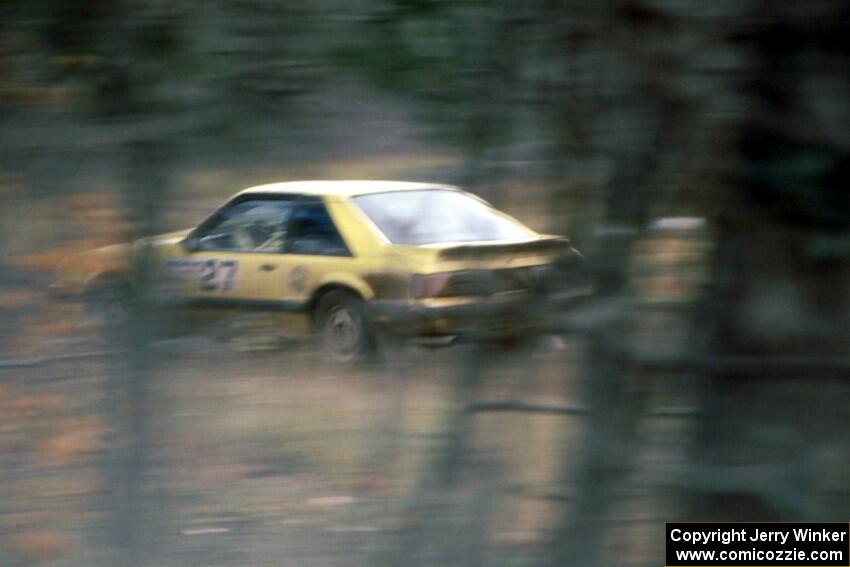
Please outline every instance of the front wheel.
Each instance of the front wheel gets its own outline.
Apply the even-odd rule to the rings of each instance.
[[[340,290],[329,292],[320,298],[315,309],[317,330],[323,350],[328,353],[336,363],[350,363],[365,360],[376,351],[375,339],[367,318],[365,305],[362,299],[349,292]]]
[[[86,295],[86,311],[90,321],[104,336],[109,336],[124,329],[129,317],[130,286],[124,282],[116,281],[106,281],[95,285]]]

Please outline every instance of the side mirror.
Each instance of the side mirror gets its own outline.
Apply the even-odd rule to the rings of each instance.
[[[190,253],[197,252],[200,248],[200,239],[193,235],[191,235],[182,241],[182,245],[185,250]]]

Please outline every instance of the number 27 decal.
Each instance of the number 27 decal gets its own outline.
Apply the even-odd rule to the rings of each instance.
[[[238,265],[237,261],[209,259],[203,262],[200,272],[200,287],[201,291],[216,291],[225,292],[235,290],[235,282]]]

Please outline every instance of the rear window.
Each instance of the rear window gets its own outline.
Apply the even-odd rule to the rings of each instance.
[[[459,191],[434,189],[417,191],[401,191],[362,195],[354,198],[355,202],[392,244],[419,245],[480,241],[526,240],[535,236],[531,230],[519,223],[503,215],[478,199]]]

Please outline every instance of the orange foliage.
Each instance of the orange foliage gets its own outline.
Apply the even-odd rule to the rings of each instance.
[[[51,436],[37,447],[35,452],[46,464],[63,465],[79,459],[95,451],[102,446],[105,433],[103,427],[96,421],[92,419],[80,419],[62,423],[58,425],[59,432]]]
[[[72,220],[94,223],[103,222],[121,224],[125,221],[120,200],[114,193],[82,193],[69,196],[66,200],[66,208]],[[112,228],[121,228],[116,226]]]
[[[0,391],[0,415],[10,418],[18,419],[35,417],[50,412],[55,411],[60,405],[63,400],[63,396],[59,395],[43,394],[34,394],[22,393],[12,388],[8,388],[4,391]]]
[[[123,214],[120,200],[112,193],[86,193],[72,195],[66,198],[59,209],[62,213],[64,219],[74,221],[83,225],[85,234],[90,236],[76,240],[68,245],[22,256],[16,259],[14,264],[19,267],[30,269],[59,270],[67,266],[69,260],[73,258],[73,266],[74,270],[93,271],[102,268],[104,260],[95,256],[83,254],[95,249],[128,241],[129,225]],[[109,266],[110,269],[118,266]]]
[[[37,298],[37,294],[31,291],[25,290],[4,290],[0,292],[0,310],[14,308],[18,308],[33,304]]]
[[[83,70],[99,66],[102,62],[102,58],[96,54],[84,53],[77,53],[60,56],[55,58],[56,64],[65,71],[72,71]]]
[[[13,548],[20,554],[32,560],[41,561],[57,559],[75,552],[79,549],[79,542],[67,534],[59,532],[36,532],[15,533],[10,536]]]
[[[6,89],[0,100],[7,104],[32,106],[41,105],[50,106],[67,104],[73,100],[74,96],[74,92],[69,88],[57,86],[20,86]]]
[[[77,241],[73,245],[18,257],[13,263],[18,267],[30,269],[53,270],[60,270],[72,267],[75,271],[94,272],[101,270],[117,270],[122,268],[126,259],[111,256],[105,257],[85,253],[104,246],[115,244],[112,240],[100,238],[91,238]]]

